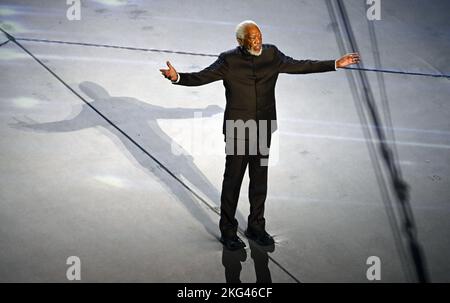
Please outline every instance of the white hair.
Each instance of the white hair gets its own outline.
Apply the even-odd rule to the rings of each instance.
[[[239,39],[244,40],[245,38],[245,33],[246,27],[250,25],[254,25],[258,27],[259,29],[259,27],[254,21],[250,20],[245,20],[237,25],[236,28],[235,32],[236,34],[236,38]]]

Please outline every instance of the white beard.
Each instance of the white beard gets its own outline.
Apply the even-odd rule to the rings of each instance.
[[[262,46],[261,49],[257,52],[251,49],[247,49],[247,50],[251,55],[256,56],[260,56],[262,52]]]

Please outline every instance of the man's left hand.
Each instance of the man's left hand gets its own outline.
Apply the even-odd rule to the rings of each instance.
[[[358,53],[349,53],[340,58],[336,61],[336,67],[339,68],[343,68],[350,65],[357,64],[360,62],[360,57]]]

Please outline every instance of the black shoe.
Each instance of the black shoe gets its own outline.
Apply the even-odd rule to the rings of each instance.
[[[233,251],[236,250],[246,247],[245,243],[236,235],[235,236],[227,237],[223,236],[220,238],[220,242],[228,249]]]
[[[260,232],[256,232],[248,228],[247,229],[245,232],[246,237],[249,239],[254,241],[258,244],[262,246],[269,246],[274,245],[275,242],[273,238],[265,231]]]

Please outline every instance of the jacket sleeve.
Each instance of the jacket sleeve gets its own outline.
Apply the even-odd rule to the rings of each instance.
[[[180,78],[178,83],[174,82],[172,83],[176,85],[191,86],[198,86],[207,84],[216,81],[224,79],[227,69],[225,61],[222,54],[221,54],[218,59],[209,66],[202,70],[198,72],[188,73],[178,73]]]
[[[335,60],[327,60],[323,61],[315,60],[297,60],[287,56],[275,47],[275,55],[278,61],[278,69],[279,73],[299,74],[314,73],[326,72],[331,71],[335,71]]]

